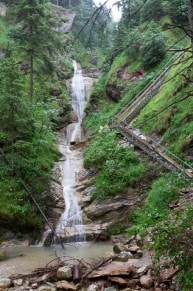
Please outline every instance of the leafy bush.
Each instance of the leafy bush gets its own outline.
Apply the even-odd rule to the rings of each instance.
[[[164,220],[156,226],[153,230],[153,239],[154,247],[156,251],[157,261],[163,255],[164,255],[170,258],[170,264],[174,267],[178,266],[180,270],[179,277],[181,285],[180,287],[185,291],[192,290],[193,274],[192,270],[193,264],[193,231],[192,227],[193,219],[193,208],[186,205],[181,209],[177,209],[177,211],[173,211],[167,220]]]
[[[143,34],[144,40],[141,46],[140,50],[143,61],[145,68],[149,68],[154,66],[158,63],[164,58],[165,54],[166,47],[165,43],[165,39],[162,33],[161,33],[154,29],[149,29],[151,30],[148,30]]]
[[[98,198],[102,198],[115,195],[122,192],[126,191],[128,186],[132,185],[143,175],[145,171],[145,167],[140,163],[137,157],[134,152],[130,149],[122,147],[117,144],[118,138],[116,132],[105,129],[99,135],[89,146],[85,152],[84,157],[84,163],[85,167],[90,168],[95,168],[97,173],[95,181],[94,180],[95,189],[93,192],[93,197]]]
[[[169,208],[168,208],[170,203],[179,197],[178,189],[186,185],[186,182],[181,178],[176,177],[174,174],[168,173],[170,174],[164,174],[157,180],[153,183],[152,188],[148,193],[147,200],[145,204],[144,209],[136,211],[134,215],[135,226],[133,230],[141,228],[141,230],[153,225],[167,216]]]
[[[139,59],[142,61],[142,65],[146,68],[149,68],[154,66],[162,60],[165,55],[166,46],[165,43],[165,39],[162,32],[160,32],[155,23],[156,22],[151,22],[147,27],[145,31],[140,31],[137,29],[135,29],[129,33],[128,38],[126,52],[135,60]]]

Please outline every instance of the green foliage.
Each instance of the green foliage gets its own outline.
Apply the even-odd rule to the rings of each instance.
[[[1,161],[0,180],[0,217],[2,222],[3,220],[3,225],[10,227],[14,230],[21,229],[19,230],[29,229],[34,230],[39,228],[42,224],[42,218],[38,215],[34,205],[32,205],[28,196],[22,188],[20,183],[16,177],[11,177],[12,174],[10,169],[1,158],[0,163]]]
[[[164,6],[164,10],[168,13],[174,23],[179,25],[180,24],[185,25],[183,24],[187,24],[188,20],[187,12],[188,10],[187,1],[185,0],[175,0],[171,1],[166,1]]]
[[[145,133],[151,134],[155,133],[160,135],[163,139],[163,143],[169,142],[169,149],[173,152],[177,154],[182,154],[183,151],[192,139],[192,132],[193,124],[190,113],[193,106],[191,95],[192,93],[192,83],[189,84],[189,80],[193,74],[191,67],[192,60],[189,58],[189,54],[184,56],[184,61],[181,65],[177,59],[174,66],[173,65],[167,77],[166,84],[164,82],[159,91],[156,95],[147,105],[141,112],[135,124],[138,128],[139,125]]]
[[[105,73],[98,81],[94,86],[93,88],[88,102],[85,111],[87,114],[91,111],[97,111],[98,106],[101,100],[101,99],[105,99],[105,94],[106,96],[105,89],[105,85],[107,77]]]
[[[180,287],[184,290],[188,291],[192,289],[193,275],[192,269],[193,253],[192,245],[193,241],[193,232],[192,228],[193,218],[193,209],[188,205],[183,205],[183,209],[178,209],[170,215],[168,219],[161,222],[154,228],[152,233],[153,239],[153,246],[156,251],[156,255],[157,261],[163,255],[170,257],[171,265],[175,267],[178,266],[180,269],[179,280],[180,278]]]
[[[139,31],[138,28],[130,32],[128,36],[128,40],[126,44],[126,51],[129,55],[131,59],[132,57],[134,60],[141,59],[142,64],[145,68],[149,68],[154,66],[162,60],[165,55],[165,50],[166,48],[165,43],[165,39],[163,35],[159,30],[154,22],[152,22],[147,26],[145,31]]]
[[[16,64],[14,59],[6,59],[1,62],[0,71],[0,133],[1,131],[0,143],[14,147],[15,142],[18,140],[23,140],[27,139],[30,135],[33,129],[31,121],[32,117],[29,108],[29,104],[23,97],[23,92],[22,77],[19,68],[18,64]]]
[[[160,19],[164,14],[164,12],[162,4],[163,0],[148,0],[150,1],[146,1],[146,2],[142,9],[141,14],[141,19],[144,23],[144,21],[149,21],[153,20],[155,21],[159,21]]]
[[[109,236],[116,235],[125,234],[126,226],[123,222],[116,222],[116,221],[108,228],[108,232]]]
[[[124,51],[123,53],[122,53],[114,59],[113,63],[108,73],[107,78],[107,83],[111,83],[110,84],[119,82],[120,84],[120,80],[119,80],[117,75],[118,75],[119,70],[123,67],[128,64],[129,60],[130,60],[128,56]]]
[[[1,71],[0,78],[0,143],[12,164],[22,178],[27,184],[38,200],[42,203],[40,194],[49,188],[50,175],[53,165],[53,161],[58,155],[54,145],[55,139],[55,135],[52,130],[52,123],[49,121],[57,115],[57,106],[54,110],[54,101],[46,104],[42,101],[32,106],[30,111],[29,100],[25,93],[25,80],[21,74],[18,65],[13,58],[9,58],[1,62],[0,71]],[[1,160],[0,187],[0,217],[9,226],[17,219],[17,223],[13,224],[15,229],[25,228],[35,229],[41,227],[42,219],[27,195],[24,191],[20,182],[17,178],[13,176],[12,170],[7,168]],[[46,93],[39,87],[35,94],[41,94],[36,97],[40,100],[44,98],[39,97]]]
[[[135,223],[133,229],[129,230],[132,231],[144,231],[146,227],[152,226],[158,223],[158,221],[162,220],[168,215],[169,205],[170,203],[179,197],[178,189],[185,186],[186,182],[182,178],[178,178],[173,174],[163,174],[160,178],[153,183],[152,188],[147,195],[147,200],[143,209],[136,211],[134,218]]]
[[[139,160],[132,150],[122,147],[117,144],[118,139],[117,137],[117,133],[113,131],[109,131],[108,128],[101,128],[101,132],[98,136],[89,146],[85,152],[84,157],[84,163],[85,167],[89,168],[93,168],[97,171],[97,175],[95,181],[95,189],[93,192],[93,197],[98,198],[103,198],[111,196],[114,196],[119,193],[127,191],[127,187],[132,185],[143,175],[145,171],[145,167],[140,164]]]

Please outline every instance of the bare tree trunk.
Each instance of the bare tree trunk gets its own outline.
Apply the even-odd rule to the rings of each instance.
[[[193,51],[193,0],[189,0],[188,5],[188,16],[189,22],[190,32],[189,34],[191,39],[192,53]]]

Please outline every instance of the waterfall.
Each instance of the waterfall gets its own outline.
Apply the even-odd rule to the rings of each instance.
[[[74,73],[71,86],[72,108],[77,113],[78,119],[78,123],[73,123],[68,125],[66,130],[65,145],[60,148],[61,153],[65,156],[65,160],[62,164],[62,175],[63,177],[62,182],[63,192],[65,203],[65,209],[56,227],[56,232],[58,236],[63,237],[68,237],[74,241],[84,241],[85,239],[83,233],[83,226],[82,211],[79,205],[75,189],[76,183],[76,169],[79,162],[80,164],[80,158],[76,155],[80,154],[76,151],[70,151],[70,143],[77,141],[81,141],[82,136],[81,131],[81,123],[83,119],[84,115],[84,110],[86,103],[84,83],[82,72],[80,65],[73,61]]]

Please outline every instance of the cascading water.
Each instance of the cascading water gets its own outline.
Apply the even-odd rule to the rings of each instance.
[[[56,228],[56,232],[59,237],[68,237],[75,242],[80,241],[84,241],[82,213],[80,206],[78,204],[78,200],[76,194],[75,188],[76,182],[76,171],[77,165],[80,161],[77,151],[70,151],[70,143],[77,141],[81,141],[82,136],[81,123],[84,116],[84,110],[86,102],[85,93],[84,82],[81,69],[79,65],[73,60],[74,71],[74,75],[72,81],[71,87],[72,95],[72,105],[73,109],[77,114],[78,118],[78,122],[68,125],[66,132],[65,146],[60,147],[60,152],[64,155],[66,159],[62,164],[62,169],[63,179],[62,184],[63,188],[63,192],[65,203],[65,210],[60,219]]]

